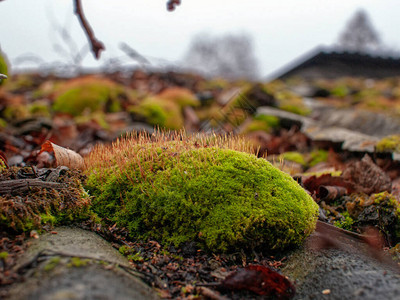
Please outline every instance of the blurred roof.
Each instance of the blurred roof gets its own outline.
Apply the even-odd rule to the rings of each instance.
[[[274,79],[285,79],[296,76],[306,79],[311,79],[324,78],[331,79],[343,77],[387,78],[386,77],[400,76],[400,58],[396,57],[371,54],[367,53],[348,52],[330,48],[318,47],[295,60],[271,76]]]

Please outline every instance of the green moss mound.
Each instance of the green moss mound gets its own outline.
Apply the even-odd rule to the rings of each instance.
[[[98,111],[109,112],[116,112],[121,110],[120,103],[120,98],[126,97],[125,96],[123,87],[105,78],[89,77],[72,80],[58,87],[59,90],[55,98],[53,109],[57,112],[67,113],[73,116],[78,116],[84,113],[90,113]]]
[[[184,124],[184,120],[179,105],[169,100],[157,97],[146,97],[139,105],[130,107],[130,111],[134,116],[139,118],[139,120],[144,119],[144,121],[151,125],[158,126],[161,128],[172,129],[178,129],[183,128]]]
[[[263,159],[257,158],[253,155],[233,150],[214,147],[181,147],[186,141],[172,141],[160,148],[151,143],[131,146],[129,151],[136,153],[134,161],[126,161],[127,152],[116,144],[109,151],[109,157],[114,157],[114,162],[107,168],[98,166],[88,169],[87,187],[94,196],[93,208],[100,216],[128,229],[132,237],[139,239],[155,238],[165,244],[181,245],[187,242],[196,242],[199,247],[215,252],[231,252],[243,249],[279,250],[298,245],[314,230],[318,212],[318,206],[306,192],[288,175],[282,172]],[[105,155],[103,150],[96,155]]]
[[[306,161],[304,157],[301,153],[293,151],[288,151],[290,152],[285,152],[280,155],[280,158],[290,161],[295,162],[301,165],[306,165]]]
[[[312,167],[318,164],[318,163],[325,162],[328,160],[328,155],[329,155],[328,151],[321,149],[316,149],[311,152],[309,156],[309,166]]]

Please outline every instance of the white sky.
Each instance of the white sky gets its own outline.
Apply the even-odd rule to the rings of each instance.
[[[260,63],[260,74],[266,75],[278,69],[319,45],[329,45],[333,44],[349,19],[358,8],[366,9],[375,28],[381,35],[384,42],[395,49],[400,49],[400,14],[398,0],[230,0],[182,0],[182,4],[173,12],[166,11],[166,0],[82,0],[86,17],[93,28],[97,38],[105,43],[106,51],[102,53],[101,60],[97,63],[90,53],[84,60],[84,66],[92,66],[104,64],[106,60],[124,55],[119,46],[120,42],[125,42],[144,56],[160,58],[172,63],[178,63],[187,50],[192,36],[200,32],[225,33],[244,32],[253,35],[256,56]],[[58,34],[51,28],[53,24],[66,28],[80,48],[88,42],[73,12],[72,0],[5,0],[0,3],[0,47],[8,55],[10,62],[15,62],[19,56],[30,53],[40,57],[47,62],[60,61],[64,58],[55,52],[53,45],[57,43],[63,45]]]

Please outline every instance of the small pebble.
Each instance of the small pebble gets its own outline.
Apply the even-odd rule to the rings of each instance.
[[[40,238],[39,237],[39,235],[36,230],[32,230],[30,233],[30,237],[36,239]]]
[[[322,292],[322,294],[327,295],[331,293],[331,290],[329,289],[324,289]]]

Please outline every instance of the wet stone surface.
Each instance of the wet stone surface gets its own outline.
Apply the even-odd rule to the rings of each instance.
[[[399,273],[389,266],[380,263],[372,259],[361,254],[363,246],[350,241],[344,241],[348,247],[348,251],[333,249],[313,251],[309,246],[296,251],[290,256],[286,265],[282,272],[292,280],[296,281],[297,291],[296,295],[293,299],[330,299],[335,300],[356,299],[360,300],[371,299],[400,299],[400,277]]]
[[[76,228],[56,228],[57,234],[47,233],[36,239],[20,261],[19,267],[24,266],[25,282],[15,284],[11,287],[8,299],[43,299],[47,300],[68,299],[158,299],[156,293],[140,279],[134,275],[126,259],[108,243],[95,233]]]

